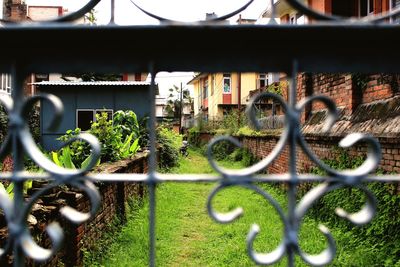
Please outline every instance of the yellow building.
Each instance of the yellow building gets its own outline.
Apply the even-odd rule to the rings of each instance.
[[[216,120],[222,119],[224,115],[233,109],[237,109],[240,101],[241,107],[244,107],[248,102],[250,98],[250,92],[265,89],[270,84],[279,80],[279,77],[264,73],[199,73],[190,81],[188,83],[194,86],[194,113],[197,117],[201,112],[205,119]]]

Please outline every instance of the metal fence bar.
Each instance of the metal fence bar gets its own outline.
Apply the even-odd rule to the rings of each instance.
[[[394,53],[398,48],[398,37],[399,25],[377,25],[365,24],[346,25],[337,23],[325,26],[321,25],[225,25],[196,26],[192,25],[128,26],[92,26],[45,25],[41,27],[30,25],[19,25],[0,27],[0,34],[7,43],[2,44],[8,53],[1,56],[0,73],[8,73],[11,66],[16,60],[23,64],[26,72],[33,73],[70,73],[90,71],[99,72],[148,72],[148,64],[156,59],[155,71],[179,71],[228,72],[236,71],[245,72],[283,72],[290,73],[293,59],[299,60],[299,72],[384,72],[389,73],[400,72],[400,53]],[[184,35],[190,40],[198,40],[200,36],[205,36],[214,42],[193,42],[189,45],[175,41]],[[78,40],[83,43],[96,45],[78,46],[67,45],[69,40]],[[30,40],[29,47],[20,42],[20,35]],[[370,49],[364,45],[368,43],[371,47],[380,47],[385,39],[385,49]],[[227,48],[231,51],[241,51],[234,58],[227,53]],[[346,40],[346,46],[338,46],[336,40]],[[231,42],[227,45],[226,40],[237,40],[248,40],[248,42]],[[166,36],[162,43],[159,36]],[[265,51],[273,51],[270,55]],[[58,53],[60,48],[64,53]],[[17,59],[12,55],[18,55]]]
[[[156,263],[156,194],[157,182],[155,174],[157,169],[156,134],[156,125],[155,106],[156,86],[155,81],[156,73],[154,72],[154,68],[151,64],[150,69],[151,78],[150,93],[151,102],[150,119],[150,148],[149,171],[149,175],[147,181],[149,192],[149,243],[149,266],[153,267]]]
[[[213,183],[222,181],[221,176],[209,174],[170,174],[156,173],[155,175],[158,183],[175,182],[185,183],[190,182],[206,182]],[[108,174],[91,174],[91,173],[86,176],[88,180],[92,181],[109,182],[107,183],[130,182],[135,183],[140,182],[144,182],[147,180],[148,174],[128,174],[118,173],[111,176]],[[254,174],[251,179],[255,182],[267,183],[282,182],[288,182],[290,179],[290,175],[286,174]],[[296,174],[300,183],[308,182],[337,181],[341,179],[334,177],[323,177],[312,174]],[[383,183],[400,182],[400,177],[396,175],[386,175],[376,176],[372,175],[370,176],[366,176],[364,180],[366,182],[378,182]],[[52,177],[47,174],[42,174],[22,172],[18,175],[19,179],[24,181],[33,179],[40,180],[53,181],[55,177]],[[8,180],[12,180],[12,173],[2,173],[2,179]]]
[[[297,244],[297,224],[295,216],[296,202],[297,189],[298,181],[297,177],[296,160],[297,153],[296,149],[297,137],[298,133],[300,130],[299,125],[297,122],[297,114],[291,113],[295,108],[297,100],[296,97],[296,89],[297,66],[298,62],[294,59],[292,72],[289,76],[289,101],[290,111],[287,111],[289,116],[288,115],[287,127],[289,127],[289,137],[288,141],[290,157],[289,156],[288,169],[291,177],[288,186],[287,194],[288,196],[288,239],[287,237],[288,246],[287,244],[288,264],[290,266],[294,266],[294,260],[295,252]]]
[[[10,115],[15,117],[10,119],[10,126],[12,134],[12,151],[14,166],[12,181],[14,185],[14,206],[13,208],[14,212],[13,225],[10,229],[10,236],[15,239],[13,245],[13,255],[15,255],[15,259],[14,266],[24,266],[25,259],[20,242],[17,238],[25,227],[26,222],[22,220],[23,216],[22,211],[22,207],[24,206],[23,185],[24,182],[19,179],[18,173],[24,169],[23,162],[23,149],[18,136],[18,127],[22,127],[21,122],[17,122],[19,118],[15,116],[21,111],[24,97],[23,92],[23,81],[20,70],[14,64],[11,72],[12,80],[11,84],[13,89],[12,96],[14,100],[21,100],[19,101],[14,101],[13,114]],[[13,118],[15,122],[12,122]]]
[[[257,253],[252,245],[261,229],[254,224],[248,234],[246,243],[249,256],[255,263],[265,265],[272,264],[287,256],[289,266],[293,266],[296,254],[308,264],[318,266],[331,263],[336,251],[333,238],[326,227],[319,228],[327,239],[327,248],[318,255],[309,255],[301,251],[298,242],[298,233],[302,219],[312,205],[328,192],[349,186],[360,189],[366,195],[366,202],[361,211],[351,214],[338,208],[337,215],[357,225],[369,222],[376,212],[376,199],[364,184],[370,182],[400,182],[400,175],[367,176],[378,167],[381,155],[379,143],[371,136],[364,134],[351,134],[342,139],[340,146],[349,147],[360,141],[368,143],[368,155],[362,165],[354,170],[337,171],[324,164],[309,147],[300,130],[300,114],[305,106],[314,101],[321,101],[328,109],[324,130],[329,130],[337,116],[336,106],[328,97],[314,96],[296,102],[296,76],[301,71],[339,72],[346,71],[360,72],[365,71],[400,72],[400,54],[392,51],[397,51],[400,26],[383,24],[384,20],[400,15],[400,7],[379,17],[368,17],[357,22],[315,12],[298,0],[285,0],[299,11],[315,19],[332,21],[328,24],[299,26],[285,25],[275,25],[273,19],[270,25],[221,25],[218,21],[235,15],[254,1],[250,0],[237,10],[214,20],[185,24],[163,18],[142,9],[147,14],[160,20],[163,24],[159,26],[113,26],[115,2],[112,1],[110,26],[93,27],[58,24],[80,18],[101,0],[91,0],[77,12],[51,21],[34,25],[8,25],[0,29],[0,37],[8,42],[4,45],[8,53],[3,56],[0,65],[0,72],[12,71],[12,101],[0,99],[9,116],[9,132],[0,148],[0,155],[4,156],[11,152],[15,163],[13,173],[1,173],[2,178],[14,182],[14,198],[10,199],[5,192],[0,191],[0,206],[4,211],[10,234],[1,256],[12,250],[14,257],[14,266],[23,266],[25,255],[40,262],[48,259],[59,249],[63,233],[57,222],[49,225],[46,230],[53,244],[51,249],[41,248],[32,238],[26,223],[27,217],[35,201],[48,190],[63,184],[70,185],[82,190],[88,195],[92,206],[88,213],[81,213],[71,207],[63,207],[60,212],[67,220],[80,224],[95,215],[100,203],[100,196],[93,182],[145,182],[149,191],[149,266],[156,266],[156,196],[158,184],[173,182],[204,182],[217,183],[208,198],[207,207],[210,217],[219,223],[231,223],[242,214],[243,209],[239,208],[224,214],[213,209],[212,200],[217,193],[225,188],[234,186],[248,188],[260,195],[275,208],[283,223],[284,237],[279,246],[270,253]],[[253,107],[263,97],[271,98],[282,106],[285,116],[286,125],[276,146],[268,156],[252,166],[241,170],[229,170],[220,168],[213,157],[212,146],[224,140],[240,146],[239,140],[226,136],[213,139],[208,146],[208,160],[218,175],[177,175],[157,173],[155,98],[156,87],[155,80],[157,71],[175,71],[193,70],[210,72],[243,71],[277,71],[289,73],[289,100],[287,104],[280,96],[269,93],[261,93],[251,99],[246,111],[249,118],[256,127],[261,127]],[[33,72],[77,72],[86,70],[102,72],[126,71],[130,72],[147,71],[151,74],[150,99],[150,147],[149,170],[148,174],[89,174],[100,155],[99,141],[84,133],[77,138],[89,143],[92,151],[92,160],[87,168],[75,170],[60,168],[45,157],[35,144],[27,128],[27,111],[36,100],[48,101],[54,109],[54,125],[61,120],[62,104],[60,100],[50,95],[39,95],[24,100],[23,85],[25,74]],[[256,183],[288,183],[288,209],[286,213],[273,197]],[[297,174],[296,157],[298,149],[302,150],[316,166],[324,170],[328,175]],[[280,154],[287,144],[289,149],[288,173],[275,175],[257,173],[266,169]],[[35,194],[25,203],[23,195],[23,182],[32,179],[48,180],[50,184]],[[46,171],[43,175],[24,172],[23,159],[24,153]],[[320,182],[296,203],[297,185],[304,182]],[[195,42],[190,47],[185,43],[175,43],[182,35],[191,40],[214,40]],[[83,43],[96,42],[95,46],[70,46],[68,41],[78,39]],[[363,49],[365,43],[380,45],[383,39],[387,49]],[[28,49],[21,49],[20,35],[32,40]],[[348,44],[345,48],[337,47],[336,38],[346,39]],[[250,41],[252,49],[242,42],[224,42],[239,38]],[[235,58],[225,51],[240,51]],[[267,60],[262,56],[266,51],[273,51]],[[160,42],[159,36],[167,36],[167,41]],[[314,46],[317,35],[320,48]],[[270,40],[280,40],[279,46]],[[63,53],[54,53],[63,48]]]

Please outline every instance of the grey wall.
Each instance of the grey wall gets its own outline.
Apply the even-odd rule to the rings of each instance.
[[[59,127],[56,132],[51,132],[46,129],[53,113],[51,106],[45,101],[41,103],[41,145],[47,150],[55,150],[61,144],[56,139],[65,133],[68,129],[75,129],[76,125],[76,109],[113,109],[114,111],[121,110],[133,110],[139,118],[149,114],[150,110],[149,86],[70,86],[43,86],[38,89],[43,93],[50,93],[59,97],[64,105],[64,114]]]

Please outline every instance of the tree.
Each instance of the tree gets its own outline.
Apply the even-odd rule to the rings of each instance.
[[[84,17],[85,22],[90,25],[96,25],[97,20],[96,15],[97,11],[93,9],[87,13]]]
[[[102,74],[90,72],[86,73],[70,73],[62,75],[61,79],[65,80],[66,81],[71,81],[70,77],[79,78],[83,81],[87,81],[91,82],[96,81],[121,81],[122,79],[122,74]]]
[[[173,85],[173,87],[169,89],[169,93],[167,103],[166,109],[168,116],[168,117],[172,117],[178,119],[181,117],[181,108],[183,108],[182,103],[188,103],[192,104],[193,100],[190,95],[190,91],[186,88],[182,88],[182,89],[175,85]],[[182,97],[181,95],[182,92]]]

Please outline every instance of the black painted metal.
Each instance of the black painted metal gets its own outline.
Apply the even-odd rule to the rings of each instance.
[[[139,26],[74,26],[62,25],[26,26],[14,25],[0,29],[0,38],[8,41],[2,43],[3,52],[0,63],[0,72],[6,72],[17,61],[26,72],[61,72],[90,70],[106,72],[113,71],[148,71],[148,62],[154,62],[156,71],[245,71],[276,71],[290,72],[292,59],[297,59],[299,63],[299,71],[328,72],[400,72],[400,53],[397,54],[400,25],[360,25],[329,24],[296,26],[284,25],[181,25]],[[177,42],[184,37],[186,42]]]
[[[326,166],[309,148],[300,130],[300,113],[307,103],[318,100],[329,109],[324,130],[329,130],[337,116],[335,104],[329,98],[322,96],[312,96],[298,103],[296,99],[296,79],[298,72],[400,72],[400,55],[397,51],[400,25],[373,24],[400,12],[399,8],[379,18],[373,17],[354,21],[318,14],[304,6],[297,0],[286,0],[299,10],[321,20],[335,20],[331,23],[308,25],[240,25],[232,26],[209,21],[186,24],[159,19],[164,23],[158,26],[118,26],[113,24],[106,26],[79,26],[60,23],[81,17],[100,1],[92,0],[78,12],[46,23],[28,24],[6,24],[0,31],[2,54],[0,60],[0,72],[12,73],[13,99],[0,98],[10,117],[9,132],[5,140],[0,146],[0,157],[12,151],[15,167],[13,173],[2,173],[2,178],[13,181],[15,190],[14,199],[10,199],[4,190],[0,190],[0,206],[4,211],[11,234],[4,250],[14,253],[14,266],[24,266],[24,254],[39,261],[45,261],[53,255],[61,245],[63,232],[58,223],[52,223],[46,228],[54,245],[50,250],[39,247],[31,237],[25,221],[33,205],[42,194],[54,187],[64,184],[72,185],[86,192],[92,204],[90,213],[80,213],[70,207],[64,207],[59,211],[67,220],[77,223],[82,223],[94,215],[100,203],[100,197],[92,182],[144,182],[149,188],[149,266],[155,266],[156,244],[156,191],[158,183],[169,182],[215,182],[218,186],[210,193],[207,205],[209,215],[219,223],[230,223],[242,214],[243,209],[237,208],[223,215],[213,210],[212,199],[224,187],[237,186],[248,188],[261,195],[276,209],[284,225],[284,235],[279,246],[270,253],[258,253],[252,246],[260,230],[256,224],[252,226],[247,238],[247,247],[250,258],[258,264],[272,264],[287,256],[289,266],[294,265],[294,256],[298,254],[305,263],[318,266],[327,264],[333,260],[336,250],[333,238],[326,227],[319,227],[327,239],[327,248],[318,255],[309,255],[302,251],[298,242],[298,232],[302,219],[309,208],[321,197],[330,191],[349,186],[359,188],[366,196],[366,203],[358,213],[350,214],[341,209],[336,209],[338,216],[360,225],[369,222],[376,212],[376,200],[370,191],[363,185],[362,181],[399,182],[400,177],[395,175],[376,177],[367,176],[378,166],[381,156],[379,143],[372,136],[361,134],[349,134],[338,144],[343,147],[349,147],[362,140],[369,145],[368,157],[359,168],[349,171],[337,171]],[[277,95],[266,93],[253,97],[246,111],[253,124],[260,126],[251,103],[256,103],[261,96],[271,97],[285,109],[286,126],[276,146],[268,156],[252,166],[241,170],[231,170],[221,169],[213,158],[211,147],[218,142],[227,141],[240,145],[233,137],[219,137],[211,141],[208,151],[210,164],[217,173],[217,177],[204,174],[194,175],[165,175],[156,172],[155,96],[156,91],[155,74],[159,71],[250,72],[286,72],[289,82],[289,104]],[[149,92],[150,106],[150,157],[148,174],[87,174],[100,155],[100,145],[92,135],[84,134],[78,136],[92,147],[92,158],[88,168],[74,170],[61,168],[48,159],[36,146],[26,126],[27,111],[36,100],[48,101],[53,110],[55,127],[63,111],[61,100],[51,95],[39,95],[24,100],[23,93],[24,77],[30,73],[81,72],[148,72],[153,75]],[[274,198],[257,185],[261,183],[284,182],[288,184],[288,212],[284,211]],[[291,153],[288,173],[279,175],[256,175],[260,171],[265,170],[282,151],[287,144]],[[298,175],[296,171],[296,154],[298,149],[302,150],[312,162],[325,170],[328,176]],[[52,181],[49,185],[33,195],[28,202],[23,197],[23,181],[34,178]],[[45,170],[44,174],[22,173],[24,153]],[[321,182],[296,203],[296,185],[306,181],[316,181]],[[253,0],[248,0],[240,10],[245,9]]]

